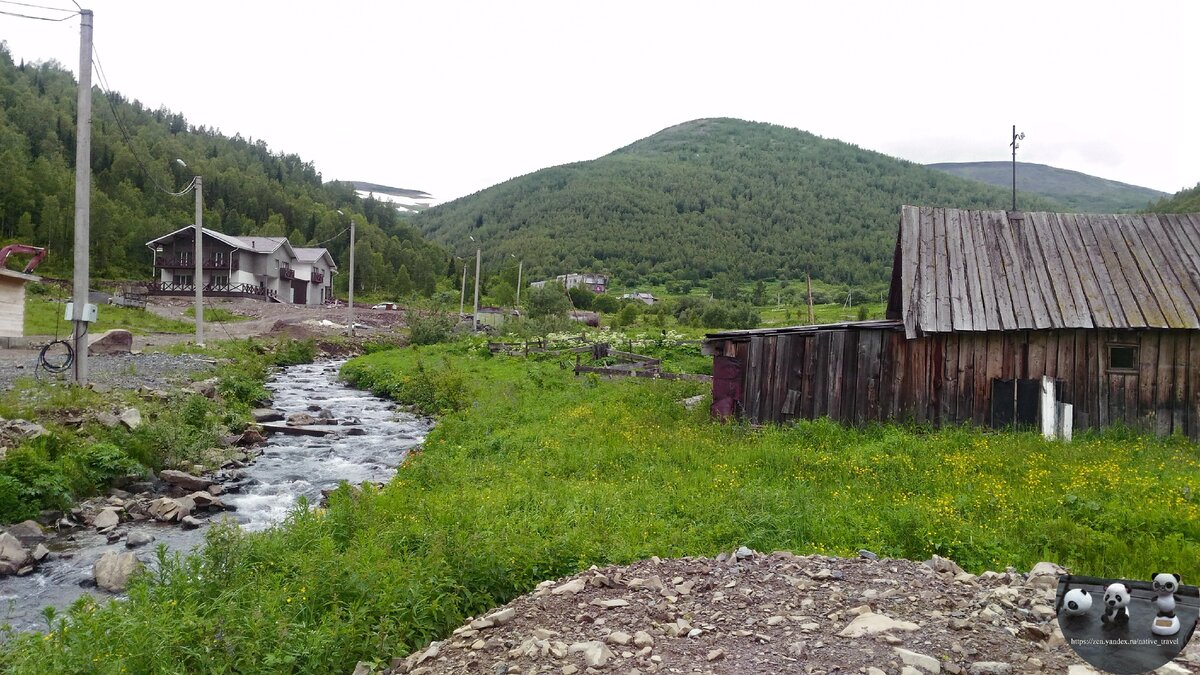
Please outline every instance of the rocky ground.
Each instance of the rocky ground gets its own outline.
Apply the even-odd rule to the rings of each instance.
[[[820,673],[1005,675],[1019,673],[1094,673],[1065,644],[1053,610],[1058,576],[1064,569],[1042,562],[1027,575],[1011,570],[972,575],[944,558],[921,563],[904,560],[879,560],[865,550],[858,560],[777,552],[767,555],[744,549],[712,558],[653,559],[626,566],[591,570],[569,578],[544,582],[533,592],[456,629],[452,635],[406,657],[376,664],[360,663],[354,674],[383,673],[430,675],[437,673],[531,674],[622,673],[715,673],[727,674]],[[1160,672],[1187,673],[1200,671],[1200,650],[1194,642],[1187,652]]]

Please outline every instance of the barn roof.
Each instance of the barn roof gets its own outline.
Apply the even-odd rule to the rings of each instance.
[[[897,241],[887,317],[903,321],[908,338],[939,332],[1080,328],[1173,328],[1200,329],[1200,215],[1114,215],[989,211],[903,206]]]

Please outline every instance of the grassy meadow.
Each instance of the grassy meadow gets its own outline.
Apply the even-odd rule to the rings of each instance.
[[[159,333],[186,333],[194,330],[194,325],[187,322],[161,317],[145,309],[111,305],[99,305],[98,310],[98,320],[90,328],[90,332],[99,333],[113,329],[124,329],[136,334]],[[72,328],[71,322],[63,319],[66,302],[53,300],[46,296],[31,293],[26,295],[24,334],[29,335],[57,335],[61,337],[70,335]]]
[[[348,672],[357,660],[387,659],[445,634],[463,619],[532,589],[538,582],[597,565],[658,556],[709,555],[738,546],[849,555],[864,547],[884,556],[922,559],[939,552],[975,572],[1052,560],[1086,574],[1143,578],[1162,568],[1200,579],[1200,520],[1195,496],[1200,466],[1196,448],[1181,438],[1153,439],[1115,430],[1062,445],[1031,434],[996,433],[956,428],[937,431],[881,426],[855,430],[820,421],[767,429],[712,422],[703,407],[688,411],[677,400],[706,391],[703,383],[575,378],[564,364],[491,356],[473,342],[372,353],[346,364],[342,374],[356,384],[440,414],[440,423],[385,489],[335,493],[327,509],[297,509],[282,527],[254,535],[215,526],[200,557],[165,563],[133,584],[128,602],[99,605],[85,599],[44,635],[16,636],[0,650],[0,670],[15,672]]]

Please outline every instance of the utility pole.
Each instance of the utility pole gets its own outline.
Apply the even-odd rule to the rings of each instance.
[[[77,99],[77,126],[73,273],[73,314],[74,382],[80,386],[86,386],[88,378],[88,348],[86,336],[88,325],[84,318],[86,306],[89,300],[90,270],[90,185],[91,105],[92,101],[91,68],[92,43],[94,18],[92,10],[81,10],[80,66]]]
[[[478,330],[479,321],[480,278],[481,254],[481,250],[477,245],[474,293],[473,324],[472,330]]]
[[[349,333],[351,337],[355,336],[354,316],[353,309],[354,287],[354,275],[355,221],[352,215],[350,221],[350,248],[349,263],[350,267],[349,274],[348,305],[348,319]]]
[[[460,320],[465,311],[465,287],[467,275],[467,265],[465,261],[464,261],[460,298]]]
[[[1017,133],[1015,123],[1012,128],[1012,140],[1010,144],[1012,147],[1012,210],[1016,212],[1017,208],[1016,168],[1016,151],[1019,146],[1018,141],[1025,139],[1025,133]]]
[[[202,177],[198,175],[194,179],[195,203],[195,256],[194,275],[195,303],[195,322],[196,344],[200,347],[204,347],[203,294],[203,250],[202,246],[203,230],[202,224],[203,212],[203,196]]]
[[[809,273],[806,273],[807,292],[808,300],[808,320],[810,325],[815,323],[815,321],[811,281],[811,277]]]
[[[518,276],[516,292],[516,299],[515,304],[519,309],[520,303],[520,292],[522,284],[523,261],[519,261]]]

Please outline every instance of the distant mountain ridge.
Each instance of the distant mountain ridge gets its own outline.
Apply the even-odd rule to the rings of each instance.
[[[1010,192],[837,141],[782,126],[723,118],[696,120],[673,126],[597,159],[543,169],[426,210],[411,220],[430,237],[464,254],[474,251],[468,235],[482,242],[485,262],[496,266],[511,255],[524,261],[531,279],[578,271],[607,272],[624,284],[655,284],[673,280],[699,281],[724,273],[741,280],[778,278],[803,279],[806,272],[823,281],[882,289],[888,280],[901,205],[912,204],[977,208],[1007,208]],[[1040,196],[1022,195],[1023,208],[1057,211],[1063,207]]]
[[[1037,163],[1017,162],[1017,191],[1041,195],[1060,203],[1074,211],[1092,213],[1123,213],[1144,210],[1149,205],[1167,196],[1165,192]],[[935,163],[925,166],[963,178],[1012,189],[1012,163],[1003,161]]]

